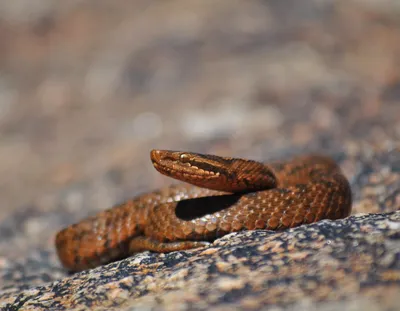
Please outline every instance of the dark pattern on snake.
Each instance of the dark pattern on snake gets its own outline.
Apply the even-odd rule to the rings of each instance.
[[[318,221],[322,219],[337,219],[349,216],[351,209],[351,192],[349,184],[337,165],[332,159],[319,155],[309,155],[297,157],[289,161],[263,164],[255,161],[183,152],[152,150],[151,157],[154,167],[162,174],[190,183],[173,186],[140,196],[68,227],[59,232],[56,237],[56,247],[59,258],[64,267],[72,271],[79,271],[130,256],[135,253],[146,250],[165,252],[194,248],[208,245],[210,241],[233,231],[260,229],[280,230]]]

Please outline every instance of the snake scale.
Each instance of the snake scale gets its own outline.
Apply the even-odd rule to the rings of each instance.
[[[265,229],[280,230],[314,222],[324,219],[339,219],[348,216],[351,210],[351,190],[347,180],[336,163],[329,157],[313,154],[296,157],[288,161],[265,163],[242,159],[184,152],[161,150],[152,150],[150,156],[154,166],[160,173],[187,182],[139,196],[65,228],[56,235],[56,247],[59,258],[64,267],[72,271],[80,271],[123,258],[144,250],[159,252],[167,252],[195,248],[207,245],[211,241],[228,233],[243,230]]]

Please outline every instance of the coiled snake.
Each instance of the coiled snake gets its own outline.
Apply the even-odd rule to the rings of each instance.
[[[59,258],[64,267],[72,271],[79,271],[123,258],[144,250],[163,252],[188,249],[204,246],[216,238],[235,231],[261,229],[280,230],[318,221],[322,219],[337,219],[349,216],[351,209],[351,192],[349,184],[337,165],[332,159],[321,155],[309,155],[296,157],[289,161],[269,163],[261,163],[256,161],[184,152],[153,150],[150,155],[154,166],[160,173],[192,184],[175,185],[161,190],[142,195],[68,227],[59,232],[56,237],[56,247]]]

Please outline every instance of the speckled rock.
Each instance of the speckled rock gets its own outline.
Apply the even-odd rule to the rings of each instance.
[[[33,7],[23,0],[0,3],[0,173],[0,308],[7,310],[267,310],[396,310],[400,304],[400,64],[400,8],[395,1],[293,1],[251,1],[213,0],[134,1],[129,3],[85,0],[50,5],[47,0],[37,1]],[[54,234],[63,227],[142,192],[158,188],[172,182],[152,170],[148,152],[152,148],[185,150],[251,158],[264,161],[312,151],[325,152],[337,160],[351,184],[353,195],[353,215],[345,220],[325,221],[279,233],[262,231],[236,233],[219,239],[208,248],[167,254],[144,253],[95,269],[71,275],[61,267],[54,250]]]
[[[355,299],[369,302],[368,310],[381,310],[380,302],[385,301],[386,308],[395,308],[398,304],[400,273],[400,211],[395,213],[353,216],[341,221],[324,221],[278,233],[267,231],[256,231],[231,234],[220,239],[209,247],[194,251],[157,254],[144,253],[137,256],[30,289],[5,291],[1,296],[3,308],[23,306],[23,310],[110,310],[114,308],[124,310],[150,310],[154,307],[165,310],[208,310],[211,306],[218,310],[227,310],[231,308],[257,310],[267,309],[272,306],[288,307],[293,306],[301,310],[314,306],[324,307],[333,301],[351,301]]]

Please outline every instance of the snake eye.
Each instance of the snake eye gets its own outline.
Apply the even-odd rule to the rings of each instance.
[[[184,163],[186,163],[190,161],[190,156],[187,154],[184,153],[180,155],[180,161]]]

